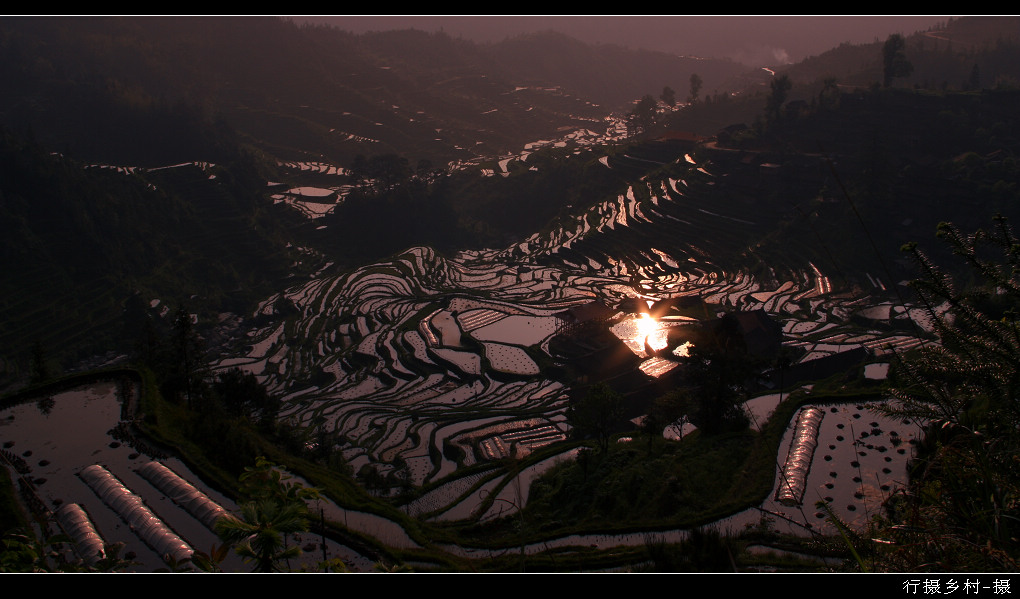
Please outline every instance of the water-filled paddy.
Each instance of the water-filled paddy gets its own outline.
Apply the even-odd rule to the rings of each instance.
[[[83,470],[96,464],[102,465],[132,493],[140,497],[151,512],[192,549],[208,552],[220,540],[207,526],[176,504],[137,471],[152,460],[152,451],[115,432],[122,419],[122,397],[137,398],[138,384],[124,380],[88,384],[0,410],[0,438],[6,451],[27,466],[28,471],[20,476],[31,482],[37,496],[50,510],[69,503],[81,505],[105,543],[125,543],[121,556],[138,563],[130,569],[145,572],[167,567],[161,556],[136,534],[119,513],[105,503],[81,477]],[[236,511],[237,507],[232,501],[208,486],[178,459],[157,454],[157,460],[228,511]],[[328,551],[356,568],[370,569],[372,564],[346,548],[330,542]],[[225,571],[247,571],[251,568],[231,553],[223,564]],[[292,543],[305,544],[317,542],[315,535],[300,535],[291,539]]]

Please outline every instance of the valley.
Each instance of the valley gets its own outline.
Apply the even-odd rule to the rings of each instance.
[[[879,362],[923,342],[906,323],[926,326],[921,311],[898,303],[877,275],[865,274],[866,287],[835,291],[831,280],[809,260],[791,260],[757,273],[712,261],[712,244],[726,245],[761,226],[737,203],[708,202],[721,173],[698,153],[682,152],[673,161],[657,165],[661,172],[613,199],[600,201],[507,248],[462,251],[448,258],[427,247],[412,247],[386,260],[347,270],[325,262],[309,279],[263,299],[252,314],[240,316],[238,335],[215,349],[212,372],[236,369],[253,374],[281,403],[278,419],[307,433],[312,453],[339,454],[347,468],[376,496],[396,498],[407,515],[438,524],[510,517],[527,503],[528,483],[556,464],[577,459],[567,412],[572,384],[551,341],[577,327],[584,308],[600,305],[610,312],[601,317],[631,361],[629,374],[643,382],[621,383],[646,387],[681,364],[670,334],[698,322],[695,317],[659,312],[652,327],[639,326],[658,303],[697,298],[705,315],[762,311],[782,329],[782,344],[808,366],[827,357],[858,352]],[[834,509],[848,523],[874,509],[903,477],[907,454],[901,449],[893,459],[839,472],[861,483],[840,486],[846,496]],[[790,533],[836,532],[818,513],[801,513],[769,500],[760,507],[721,519],[716,525],[732,531],[757,523],[765,513],[796,524]],[[527,551],[541,552],[562,544],[643,546],[651,534],[676,543],[685,533],[676,529],[543,540]],[[369,518],[361,523],[333,504],[331,512],[361,533],[400,545],[381,531],[400,524]],[[779,396],[765,391],[747,406],[759,431],[775,408]],[[832,430],[825,460],[856,447],[856,437]],[[896,430],[896,423],[859,405],[853,415],[877,430]],[[291,199],[292,210],[316,220],[319,194]],[[593,158],[601,169],[633,168],[634,156]],[[323,168],[295,167],[290,189],[310,190],[298,183],[304,170],[311,170],[320,185]],[[630,412],[641,412],[650,406],[647,392],[632,395]],[[834,495],[831,482],[818,481],[807,488]],[[779,466],[790,443],[788,433],[776,449]],[[167,319],[169,311],[155,298],[149,309]],[[473,550],[448,546],[443,551],[470,558]],[[457,167],[490,176],[481,165]],[[908,425],[900,435],[909,440],[916,431]],[[717,231],[711,239],[694,232]]]
[[[567,327],[566,310],[596,302],[615,307],[630,299],[649,303],[685,297],[702,297],[710,312],[764,310],[784,328],[784,344],[801,351],[803,362],[862,347],[879,356],[895,350],[905,351],[922,342],[909,333],[869,331],[849,322],[852,315],[861,314],[887,326],[921,311],[897,305],[878,280],[856,294],[834,293],[829,279],[810,262],[789,273],[790,280],[762,280],[748,272],[728,271],[711,261],[683,225],[740,234],[740,228],[754,225],[741,213],[730,213],[696,196],[714,177],[703,168],[683,160],[684,178],[648,181],[645,199],[636,200],[633,188],[614,201],[602,202],[558,227],[501,250],[466,251],[446,259],[429,248],[411,248],[390,260],[339,274],[322,273],[313,280],[266,299],[259,308],[268,311],[282,299],[296,306],[298,316],[251,331],[243,346],[216,364],[218,368],[238,367],[259,377],[287,404],[281,414],[308,428],[320,427],[344,439],[344,457],[356,471],[366,465],[389,474],[395,457],[401,456],[416,487],[452,473],[458,465],[440,455],[451,445],[473,465],[476,444],[491,449],[483,450],[490,460],[528,454],[528,448],[566,439],[566,388],[561,381],[538,378],[539,364],[558,360],[549,350],[549,339]],[[643,338],[634,346],[643,371],[659,358],[646,356]],[[624,246],[623,236],[630,232],[646,244],[643,250]],[[621,310],[613,320],[625,322],[639,315]],[[684,326],[684,320],[660,320],[662,326]],[[875,305],[888,307],[882,315],[868,312]],[[525,434],[528,443],[508,441]]]
[[[415,31],[359,35],[274,20],[143,21],[92,19],[78,31],[65,20],[0,20],[0,66],[25,92],[0,94],[0,222],[4,227],[0,306],[0,433],[11,482],[0,497],[5,527],[46,537],[60,527],[79,538],[79,553],[54,569],[154,571],[826,571],[911,570],[926,559],[952,570],[1013,564],[1014,475],[1008,466],[1014,439],[1015,261],[1018,125],[1012,63],[990,59],[1015,51],[1015,42],[975,43],[967,20],[910,39],[918,73],[886,65],[884,86],[855,47],[841,46],[816,61],[739,75],[737,64],[580,45],[551,33],[484,46]],[[695,73],[685,102],[666,86],[661,97],[604,89],[582,58],[597,54],[623,85],[703,64],[706,80],[735,87],[709,94]],[[983,87],[977,65],[961,90],[932,83],[937,61],[956,74],[962,54],[925,46],[953,35],[998,75]],[[194,31],[214,31],[240,45],[262,32],[261,65],[231,69],[230,44],[211,44]],[[1001,549],[931,555],[915,535],[946,529],[951,543]],[[807,78],[820,64],[852,64],[851,85]],[[175,63],[154,49],[176,43],[207,63]],[[293,510],[293,527],[281,532],[258,518]],[[74,119],[65,102],[77,95],[95,122]],[[530,74],[509,57],[551,56]],[[276,535],[256,558],[249,543],[261,535]],[[896,50],[894,35],[867,51]],[[929,480],[953,493],[926,493]],[[177,85],[176,105],[161,96]]]

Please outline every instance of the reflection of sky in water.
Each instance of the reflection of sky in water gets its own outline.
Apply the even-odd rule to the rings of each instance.
[[[646,314],[633,316],[612,326],[610,330],[633,352],[640,357],[648,357],[645,351],[645,344],[646,340],[653,350],[660,350],[668,347],[667,333],[670,325],[665,325]]]
[[[123,542],[139,564],[135,570],[148,571],[165,565],[159,555],[148,547],[112,509],[108,508],[76,473],[93,464],[102,464],[134,493],[138,494],[155,513],[192,546],[205,550],[219,541],[216,535],[187,513],[175,507],[171,500],[136,473],[135,469],[150,460],[126,443],[117,442],[108,432],[120,422],[121,406],[114,382],[101,382],[54,394],[48,413],[41,412],[36,402],[25,403],[3,410],[0,414],[4,426],[0,427],[7,449],[23,459],[31,470],[27,476],[36,484],[36,493],[50,507],[76,502],[84,508],[101,535],[107,542]],[[204,487],[182,464],[174,460],[164,460],[168,465],[224,507],[232,508],[233,504]],[[228,567],[242,569],[240,560],[232,555]]]
[[[694,345],[689,341],[687,341],[682,344],[676,347],[672,352],[674,356],[681,357],[689,357],[690,353],[690,349]]]
[[[481,341],[488,341],[526,346],[539,344],[551,335],[555,333],[557,329],[558,319],[550,316],[511,315],[492,323],[471,331],[473,337]]]
[[[41,411],[36,402],[26,403],[4,410],[2,414],[4,445],[12,452],[22,456],[33,468],[33,476],[51,477],[56,481],[62,481],[62,474],[101,460],[124,462],[123,451],[107,447],[114,439],[107,434],[120,420],[120,405],[114,383],[100,383],[83,389],[54,394],[46,412]],[[47,488],[59,486],[59,482],[52,482]],[[41,460],[46,460],[45,466],[38,465]]]
[[[642,362],[639,368],[647,375],[657,378],[675,368],[679,365],[677,362],[669,360],[656,356]]]
[[[77,473],[86,467],[99,463],[116,477],[130,492],[139,496],[156,516],[193,548],[205,551],[221,542],[214,533],[135,470],[152,459],[138,452],[127,443],[118,442],[108,433],[121,419],[121,405],[115,382],[99,382],[42,397],[51,401],[31,401],[0,410],[0,435],[4,449],[22,459],[31,470],[25,477],[34,483],[37,495],[50,508],[74,502],[81,505],[105,542],[126,544],[122,556],[129,555],[136,564],[130,571],[147,572],[166,567],[160,555],[141,539],[113,508],[108,507]],[[159,461],[227,510],[237,510],[236,505],[220,493],[208,487],[178,459],[170,457]],[[369,571],[372,567],[371,561],[332,541],[328,541],[328,557],[341,557],[352,570]],[[310,533],[290,537],[291,542],[306,548],[305,556],[292,562],[295,569],[306,563],[312,565],[322,557],[321,550],[307,551],[319,539]],[[251,570],[233,551],[222,565],[226,572],[239,572]],[[133,391],[136,397],[140,390],[135,384]]]
[[[873,364],[869,364],[865,366],[865,378],[876,380],[882,380],[888,377],[889,363],[875,363]]]

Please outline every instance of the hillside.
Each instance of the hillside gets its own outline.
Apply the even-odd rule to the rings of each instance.
[[[658,96],[665,85],[675,89],[679,98],[686,98],[691,74],[697,73],[703,80],[704,89],[712,93],[735,90],[735,81],[748,69],[742,65],[725,60],[677,56],[656,52],[627,49],[610,44],[588,45],[558,33],[547,31],[508,39],[485,49],[507,78],[536,85],[551,81],[612,110],[627,108],[639,97],[648,93]]]
[[[1015,86],[1020,80],[1020,66],[1016,59],[1020,42],[1020,16],[968,17],[949,20],[938,28],[905,36],[905,54],[913,68],[910,74],[896,80],[896,86],[934,90],[990,88],[1000,85]],[[816,89],[825,78],[834,78],[839,85],[847,87],[867,87],[882,80],[882,47],[886,39],[867,44],[846,44],[777,71],[790,77],[796,87],[810,86]],[[795,93],[794,98],[811,97]]]
[[[0,123],[23,130],[29,127],[44,144],[71,150],[91,160],[151,165],[169,161],[218,159],[204,139],[174,140],[165,133],[167,125],[184,133],[199,127],[193,121],[222,122],[237,131],[243,140],[283,160],[322,159],[346,166],[358,154],[397,153],[414,162],[424,157],[437,164],[518,150],[525,143],[553,136],[561,128],[601,127],[604,116],[645,93],[657,93],[667,84],[681,90],[690,74],[691,60],[611,47],[591,48],[562,36],[538,36],[486,46],[413,30],[354,35],[330,27],[300,26],[275,18],[10,18],[0,19],[0,72],[9,83],[0,94]],[[698,67],[712,85],[734,73],[739,67],[712,62]],[[178,153],[154,147],[172,141],[182,144]],[[197,116],[171,118],[186,107]],[[135,139],[143,131],[149,138]]]
[[[262,195],[265,183],[252,162],[239,157],[228,164],[190,163],[159,169],[116,169],[84,164],[49,152],[5,130],[0,138],[0,239],[0,256],[5,266],[0,279],[0,341],[3,379],[25,377],[29,374],[28,357],[35,347],[42,350],[57,368],[113,350],[129,352],[139,337],[136,318],[125,306],[142,305],[156,315],[184,306],[212,321],[219,312],[248,310],[251,301],[274,288],[281,280],[304,271],[301,254],[288,246],[298,217],[272,204]]]

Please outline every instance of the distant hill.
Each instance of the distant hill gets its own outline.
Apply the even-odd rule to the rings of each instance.
[[[1016,85],[1020,82],[1020,17],[1012,16],[995,17],[967,17],[949,20],[940,27],[906,36],[905,55],[914,68],[909,76],[895,80],[897,86],[933,89],[959,89],[973,86],[971,80],[975,65],[978,71],[977,87],[993,87],[999,84]],[[870,44],[844,44],[782,70],[796,84],[809,84],[832,76],[840,85],[866,87],[882,80],[882,47],[886,40],[882,39]]]
[[[676,56],[659,52],[629,49],[610,44],[589,45],[559,33],[548,31],[514,37],[487,48],[496,63],[508,77],[520,82],[559,82],[563,87],[612,109],[629,108],[634,101],[646,94],[658,97],[666,85],[671,86],[680,102],[690,94],[690,76],[697,73],[702,80],[704,94],[731,88],[732,82],[746,72],[747,67],[728,60]]]
[[[669,85],[681,101],[688,97],[692,73],[702,78],[701,98],[767,93],[771,74],[764,70],[749,71],[736,63],[628,49],[608,44],[590,45],[552,31],[528,34],[491,44],[477,44],[443,34],[411,30],[353,34],[325,26],[303,25],[273,17],[7,17],[0,19],[0,74],[6,83],[0,91],[0,124],[31,133],[43,144],[91,160],[150,165],[187,160],[220,160],[227,128],[237,132],[239,140],[281,159],[317,159],[346,165],[357,155],[399,154],[413,162],[425,158],[437,164],[516,151],[526,143],[547,138],[561,128],[599,128],[608,112],[625,110],[646,93],[656,97]],[[943,27],[908,36],[906,53],[915,70],[895,83],[899,86],[950,89],[1020,81],[1017,53],[1019,17],[969,17],[949,21]],[[812,99],[826,77],[845,87],[867,87],[881,80],[881,40],[871,44],[845,44],[779,71],[795,83],[789,99]]]
[[[561,35],[547,34],[519,38],[486,47],[443,35],[412,30],[354,35],[330,27],[300,26],[278,18],[214,17],[8,17],[0,20],[0,74],[6,83],[0,94],[0,124],[32,131],[40,142],[94,160],[157,164],[169,160],[217,160],[214,145],[193,132],[217,121],[237,131],[243,141],[283,159],[325,159],[346,165],[357,154],[399,153],[414,162],[423,157],[437,163],[519,150],[526,142],[547,138],[562,127],[598,128],[606,114],[646,94],[658,95],[667,84],[685,97],[690,75],[697,69],[709,90],[741,69],[723,61],[700,61],[609,46],[591,47]]]
[[[728,90],[739,90],[735,93],[710,94],[707,86],[701,102],[671,115],[664,127],[713,136],[726,127],[737,124],[751,126],[763,117],[763,111],[774,77],[787,76],[792,84],[786,101],[804,103],[808,108],[817,105],[827,81],[836,86],[838,93],[846,94],[855,90],[868,90],[881,85],[883,78],[882,51],[885,39],[866,44],[843,44],[819,55],[810,57],[801,62],[771,71],[765,69],[744,73],[724,87]],[[1020,87],[1020,17],[968,17],[950,20],[931,30],[906,36],[904,53],[912,68],[910,75],[893,79],[893,87],[923,90],[934,92],[971,91],[982,89],[1015,89]]]

